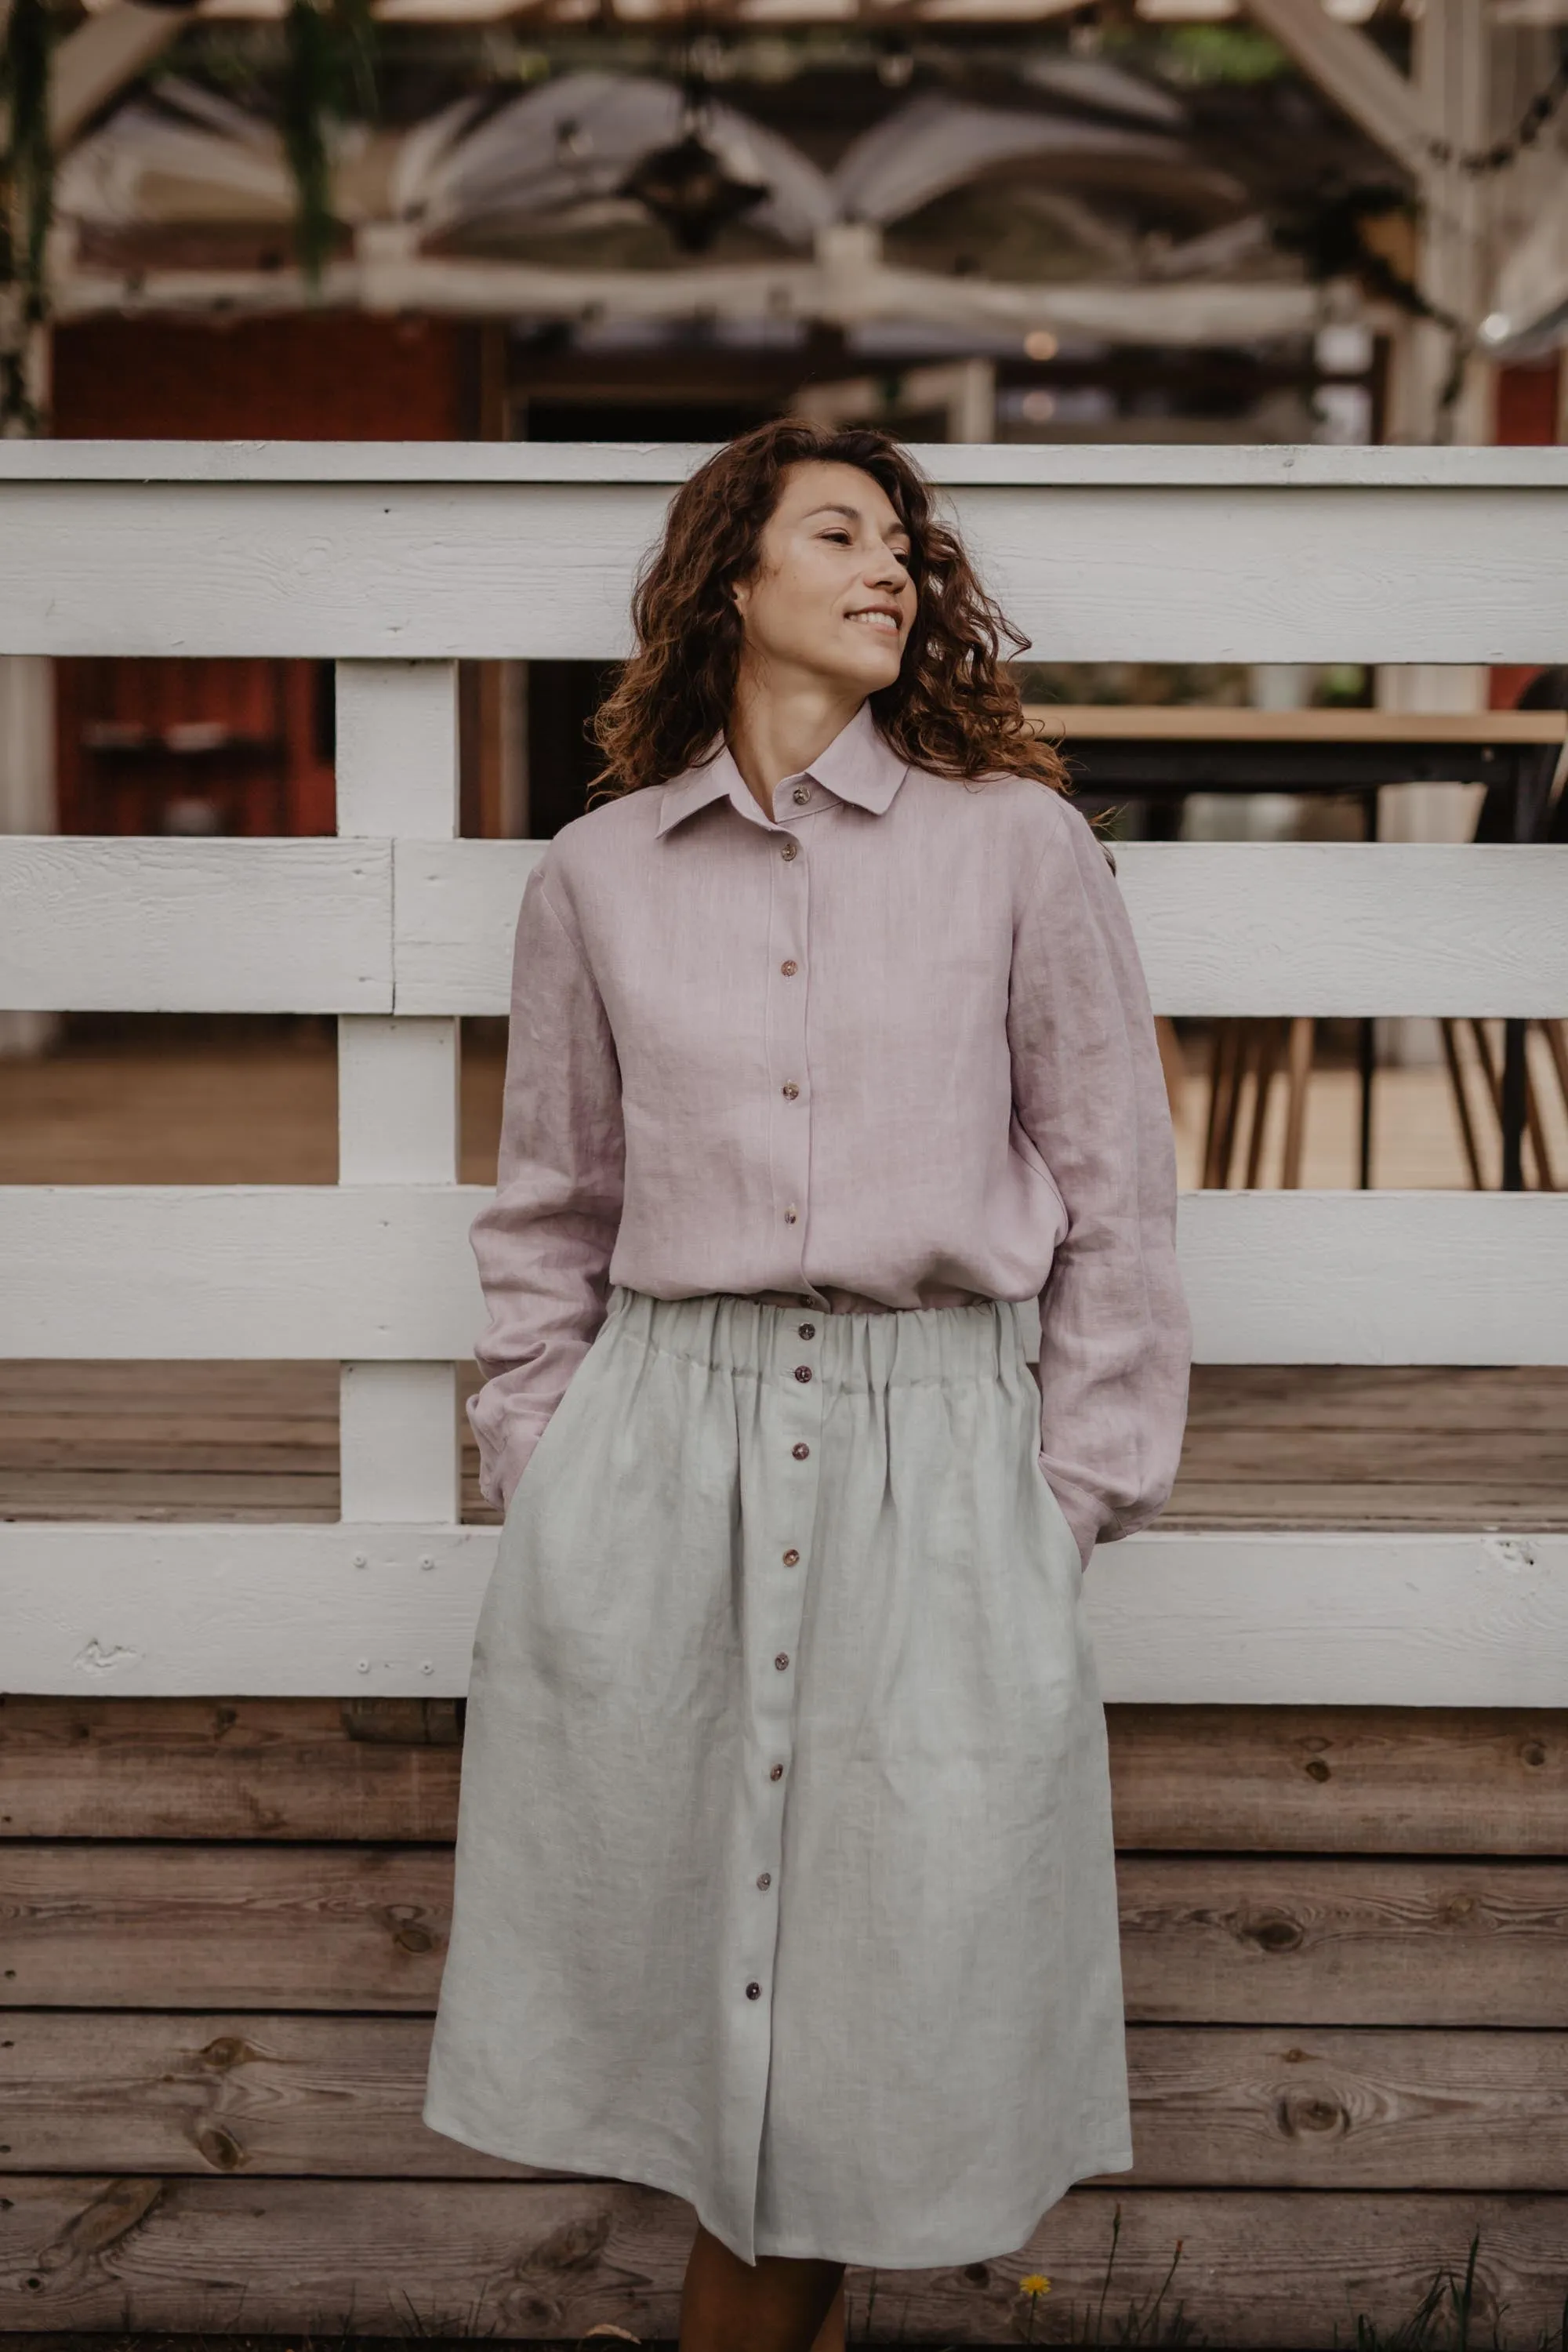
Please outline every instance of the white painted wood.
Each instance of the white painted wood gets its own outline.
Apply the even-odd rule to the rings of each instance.
[[[262,488],[281,484],[676,484],[716,445],[619,441],[554,443],[100,440],[48,439],[0,443],[0,487],[12,482],[237,485]],[[1218,445],[909,445],[932,478],[949,485],[1167,487],[1492,489],[1504,487],[1568,489],[1568,446],[1346,446],[1255,443]]]
[[[398,843],[394,851],[395,883],[395,999],[401,1015],[444,1011],[462,1014],[504,1014],[509,1011],[515,929],[525,880],[547,845],[542,842],[463,842],[448,844]]]
[[[450,842],[458,824],[458,677],[456,663],[343,663],[337,669],[336,796],[340,835],[379,833]],[[338,1024],[340,1181],[365,1186],[401,1182],[455,1183],[459,1171],[460,1031],[455,1018],[406,1021],[343,1017]],[[461,1505],[455,1364],[416,1361],[343,1361],[340,1392],[341,1516],[345,1519],[457,1519]]]
[[[1125,1702],[1554,1706],[1568,1701],[1568,1535],[1215,1532],[1181,1534],[1154,1531],[1097,1549],[1089,1567],[1086,1597],[1106,1699]]]
[[[0,1189],[0,1356],[100,1359],[367,1360],[383,1362],[465,1360],[486,1318],[467,1230],[487,1191],[483,1187],[378,1185],[184,1188],[70,1186]]]
[[[544,844],[403,840],[387,844],[0,837],[0,1003],[79,1009],[332,1010],[429,1017],[507,1012],[515,922],[524,883]],[[1568,1014],[1568,849],[1559,846],[1240,842],[1123,844],[1117,865],[1157,1011],[1173,1013],[1438,1013],[1553,1017]],[[372,1022],[363,1036],[386,1038],[384,1025]],[[355,1083],[345,1054],[340,1085]],[[379,1181],[378,1162],[353,1181]]]
[[[1183,1278],[1192,1307],[1196,1360],[1230,1363],[1549,1364],[1568,1361],[1568,1203],[1561,1195],[1530,1192],[1484,1194],[1393,1190],[1363,1192],[1190,1192],[1180,1196],[1179,1237]]]
[[[532,482],[497,480],[261,483],[0,481],[0,653],[400,657],[616,657],[627,650],[627,595],[634,567],[660,530],[668,482]],[[1210,483],[994,480],[953,489],[953,507],[991,585],[1041,653],[1054,658],[1240,661],[1550,661],[1562,651],[1562,581],[1568,563],[1568,485],[1547,465],[1527,488],[1325,487],[1312,470]]]
[[[1568,1012],[1568,846],[1443,844],[1239,843],[1131,843],[1116,847],[1118,871],[1157,1011],[1171,1014],[1478,1013],[1552,1018]]]
[[[0,1187],[0,1357],[412,1360],[466,1360],[485,1320],[468,1234],[487,1187],[394,1185],[195,1188]],[[1182,1195],[1178,1236],[1200,1362],[1544,1365],[1568,1362],[1568,1216],[1563,1196],[1536,1193],[1298,1192],[1194,1192]]]
[[[374,842],[34,835],[0,837],[0,1004],[53,1010],[387,1012],[392,1008],[392,861],[389,845]]]
[[[0,1003],[79,1009],[332,1010],[429,1017],[507,1012],[517,907],[543,843],[401,841],[387,844],[0,837]],[[1157,1011],[1182,1014],[1375,1013],[1551,1017],[1568,1015],[1568,850],[1561,846],[1236,842],[1122,844],[1117,865]],[[345,1096],[344,1120],[368,1115]],[[386,1039],[384,1024],[370,1022],[363,1037]],[[379,1160],[353,1181],[379,1181]],[[346,1054],[339,1084],[355,1084]]]
[[[0,656],[0,835],[49,835],[57,829],[53,666],[35,657]],[[58,1013],[36,1008],[6,1009],[0,995],[0,1057],[32,1057],[43,1053],[54,1041],[59,1027]],[[4,907],[0,901],[0,969],[5,956]]]
[[[0,1524],[0,1612],[5,1623],[5,1689],[160,1696],[458,1695],[467,1687],[475,1625],[498,1543],[495,1527]],[[1568,1537],[1560,1534],[1163,1533],[1158,1529],[1096,1549],[1085,1591],[1103,1695],[1112,1703],[1562,1706],[1568,1685]]]
[[[340,1383],[341,1518],[345,1522],[456,1523],[460,1510],[460,1460],[455,1367],[449,1363],[361,1361],[342,1365]]]
[[[451,840],[458,824],[458,688],[455,662],[343,661],[336,669],[336,778],[337,829],[340,836],[394,835],[403,838]]]
[[[339,1182],[351,1185],[441,1184],[457,1181],[460,1081],[459,1034],[456,1020],[356,1016],[338,1023]]]
[[[1176,1014],[1424,1013],[1555,1017],[1568,1013],[1568,847],[1230,842],[1124,844],[1117,848],[1118,871],[1157,1012]],[[514,928],[523,886],[543,843],[467,843],[396,845],[395,1000],[400,1012],[500,1014],[508,1011]]]

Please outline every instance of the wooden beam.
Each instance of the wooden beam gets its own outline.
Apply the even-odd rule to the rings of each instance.
[[[1418,90],[1389,63],[1369,37],[1329,14],[1319,0],[1245,0],[1250,15],[1283,47],[1310,80],[1379,145],[1407,170],[1416,173],[1429,158],[1429,142],[1437,134]]]
[[[250,2011],[228,2006],[197,2011],[14,2010],[5,2014],[0,2082],[6,2131],[0,2174],[147,2173],[191,2177],[355,2179],[373,2167],[381,2179],[549,2178],[549,2171],[489,2156],[426,2127],[419,2116],[431,2033],[427,2017]],[[1317,2027],[1300,2041],[1271,2027],[1133,2024],[1126,2035],[1135,2161],[1128,2184],[1137,2187],[1568,2192],[1568,2032]]]
[[[1116,1865],[1125,2004],[1131,2022],[1563,2030],[1568,1959],[1568,1863],[1472,1857],[1119,1853]],[[23,2009],[275,2009],[429,2014],[435,2009],[450,1927],[454,1861],[451,1847],[15,1842],[5,1843],[5,1899],[0,1931],[5,2003]]]
[[[460,2336],[574,2343],[595,2326],[615,2326],[642,2342],[675,2340],[680,2281],[695,2226],[690,2207],[651,2189],[609,2182],[183,2179],[162,2175],[32,2175],[10,2177],[0,2213],[0,2326],[18,2331]],[[1179,2303],[1197,2340],[1296,2351],[1354,2341],[1358,2315],[1393,2336],[1443,2267],[1462,2278],[1472,2230],[1479,2230],[1477,2307],[1489,2316],[1506,2308],[1511,2342],[1539,2341],[1560,2325],[1568,2199],[1530,2195],[1123,2189],[1115,2181],[1060,2197],[1017,2251],[945,2269],[850,2273],[849,2336],[916,2344],[993,2346],[1019,2339],[1028,2314],[1017,2281],[1038,2270],[1052,2281],[1047,2311],[1076,2314],[1086,2336],[1106,2284],[1114,2214],[1120,2221],[1106,2323],[1124,2326],[1133,2301],[1145,2320],[1167,2278],[1163,2312]]]
[[[190,0],[172,0],[172,5],[143,6],[132,0],[116,0],[116,5],[88,17],[60,45],[54,58],[50,94],[50,131],[57,153],[72,145],[100,110],[119,93],[136,80],[176,37],[193,10]]]
[[[1568,1742],[1561,1709],[1131,1705],[1112,1702],[1107,1710],[1116,1842],[1123,1850],[1559,1855],[1568,1792]],[[454,1698],[134,1698],[85,1694],[70,1696],[11,1695],[0,1703],[0,1757],[6,1838],[262,1842],[451,1842],[456,1830],[463,1741]]]

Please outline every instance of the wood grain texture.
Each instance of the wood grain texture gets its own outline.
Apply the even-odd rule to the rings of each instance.
[[[0,1353],[13,1357],[465,1360],[485,1318],[467,1235],[489,1189],[459,1185],[129,1186],[86,1184],[0,1187],[5,1244],[0,1265]],[[1246,1364],[1560,1365],[1568,1360],[1568,1202],[1544,1192],[1187,1191],[1179,1197],[1178,1245],[1199,1362]]]
[[[14,1692],[109,1690],[142,1696],[333,1695],[442,1696],[466,1692],[479,1606],[498,1552],[496,1527],[362,1521],[339,1525],[80,1523],[0,1523],[0,1583],[7,1595],[6,1683]],[[1156,1528],[1097,1549],[1084,1594],[1103,1696],[1112,1703],[1551,1706],[1561,1700],[1568,1666],[1568,1535],[1436,1535],[1252,1532],[1163,1533]]]
[[[513,933],[523,885],[546,844],[411,839],[167,841],[13,836],[0,840],[0,1003],[55,1010],[397,1013],[408,1016],[505,1015],[510,1004]],[[1552,1017],[1568,1013],[1568,942],[1557,917],[1568,874],[1568,848],[1550,845],[1169,842],[1119,845],[1118,873],[1156,1012],[1193,1016],[1394,1013]],[[415,826],[420,778],[389,763],[356,782],[356,820],[363,831]],[[451,665],[344,665],[347,673],[413,670],[444,681]],[[379,811],[369,804],[378,779],[387,797]],[[290,953],[276,952],[286,928]]]
[[[0,1004],[58,1011],[389,1012],[393,1009],[392,852],[386,841],[110,838],[15,835],[0,840]]]
[[[1568,2025],[1568,1863],[1512,1860],[1122,1854],[1118,1861],[1122,1969],[1128,2018],[1136,2021],[1551,2027]]]
[[[1193,1374],[1182,1465],[1160,1528],[1170,1534],[1215,1528],[1568,1531],[1568,1369],[1559,1367],[1197,1366]],[[138,1360],[126,1363],[30,1359],[0,1362],[0,1515],[22,1519],[202,1521],[256,1518],[337,1519],[339,1371],[329,1362]],[[458,1418],[467,1471],[462,1518],[489,1525],[498,1517],[477,1495],[477,1448],[465,1415]],[[480,1378],[472,1363],[458,1367],[459,1398],[471,1395]]]
[[[324,455],[315,469],[216,467],[197,452],[185,471],[165,457],[159,479],[124,478],[124,465],[0,475],[0,518],[9,557],[0,579],[0,652],[45,654],[615,659],[628,650],[627,594],[637,561],[659,533],[671,484],[671,461],[612,472],[602,456],[576,469],[403,470],[367,477],[363,456]],[[984,576],[1019,625],[1060,660],[1273,661],[1552,661],[1559,649],[1556,609],[1568,494],[1559,471],[1537,462],[1478,480],[1382,469],[1375,461],[1352,469],[1208,467],[1169,450],[1133,468],[1094,454],[1077,469],[1034,467],[1010,450],[968,479],[939,451],[936,474],[951,473],[953,509]]]
[[[1568,1811],[1568,1715],[1561,1710],[1142,1706],[1113,1704],[1107,1709],[1116,1840],[1122,1849],[1560,1856]],[[462,1748],[458,1706],[452,1698],[139,1698],[14,1695],[0,1698],[0,1834],[12,1838],[409,1842],[450,1840],[455,1833]]]
[[[216,2178],[363,2177],[392,2179],[558,2178],[463,2146],[421,2122],[431,2022],[423,2017],[37,2010],[5,2012],[0,2024],[0,2172],[143,2172]],[[1568,2191],[1568,2034],[1546,2032],[1132,2026],[1126,2038],[1135,2162],[1129,2186]]]
[[[1568,1810],[1568,1715],[1559,1709],[1138,1706],[1112,1704],[1108,1709],[1115,1834],[1121,1849],[1562,1856]]]
[[[0,2219],[0,2327],[37,2329],[294,2330],[459,2334],[574,2340],[600,2322],[617,2324],[640,2337],[673,2340],[679,2283],[695,2221],[689,2207],[653,2189],[607,2183],[195,2180],[144,2175],[13,2178]],[[991,2344],[1016,2339],[1019,2277],[1043,2271],[1051,2280],[1036,2341],[1083,2341],[1105,2277],[1115,2212],[1121,2216],[1107,2318],[1135,2294],[1151,2301],[1182,2248],[1167,2312],[1180,2300],[1214,2345],[1308,2352],[1352,2338],[1358,2312],[1391,2327],[1406,2317],[1440,2264],[1463,2269],[1471,2231],[1480,2231],[1478,2319],[1484,2326],[1505,2305],[1511,2331],[1558,2324],[1568,2211],[1562,2198],[1110,2189],[1077,2188],[1046,2214],[1022,2247],[953,2269],[877,2273],[850,2275],[850,2328],[856,2340]]]
[[[1138,2022],[1568,2027],[1568,1863],[1483,1859],[1122,1853],[1117,1864],[1126,2014]],[[447,1846],[85,1844],[15,1841],[0,1846],[0,1964],[5,1998],[22,2006],[433,2011],[450,1917],[451,1852]]]

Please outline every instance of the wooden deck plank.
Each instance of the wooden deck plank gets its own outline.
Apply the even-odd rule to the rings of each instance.
[[[0,2037],[0,2172],[77,2171],[258,2178],[363,2176],[368,2148],[382,2179],[560,2178],[487,2155],[429,2129],[421,2119],[430,2036],[428,2017],[37,2010],[7,2012]],[[1568,2191],[1568,2032],[1134,2026],[1126,2038],[1136,2167],[1123,2178],[1130,2186]]]
[[[1568,1811],[1568,1714],[1542,1709],[1197,1706],[1159,1705],[1108,1708],[1116,1840],[1122,1849],[1561,1856]],[[454,1699],[162,1698],[0,1696],[0,1838],[446,1842],[455,1834],[461,1758],[460,1706]]]
[[[1547,1710],[1326,1706],[1201,1706],[1149,1705],[1108,1707],[1115,1829],[1122,1849],[1562,1856],[1568,1810],[1568,1715]]]
[[[1121,1854],[1118,1865],[1126,2014],[1134,2021],[1568,2028],[1568,1863],[1434,1858]],[[7,2001],[24,2007],[235,2008],[427,2011],[434,2008],[450,1917],[452,1853],[446,1846],[92,1844],[21,1841],[0,1846],[0,1979]]]
[[[1568,1530],[1568,1368],[1292,1367],[1196,1366],[1193,1371],[1188,1424],[1178,1481],[1160,1524],[1166,1528],[1512,1528],[1539,1534]],[[325,1363],[79,1363],[26,1360],[0,1363],[0,1515],[23,1519],[243,1520],[334,1519],[339,1510],[337,1369]],[[500,1515],[478,1497],[478,1453],[462,1406],[479,1381],[472,1364],[460,1367],[457,1414],[468,1524],[494,1523]]]
[[[605,2183],[180,2179],[152,2175],[11,2178],[0,2218],[0,2328],[316,2332],[573,2339],[607,2321],[640,2337],[673,2340],[679,2282],[694,2224],[689,2207],[651,2189]],[[1081,2189],[1051,2208],[1019,2250],[955,2268],[876,2274],[850,2273],[850,2330],[855,2340],[994,2344],[1017,2336],[1019,2277],[1041,2271],[1050,2279],[1049,2332],[1055,2341],[1084,2341],[1106,2273],[1115,2214],[1121,2222],[1105,2316],[1124,2316],[1131,2295],[1152,2301],[1181,2248],[1167,2312],[1178,2302],[1213,2345],[1308,2352],[1352,2340],[1358,2313],[1389,2329],[1407,2317],[1440,2264],[1462,2273],[1472,2231],[1479,2231],[1478,2330],[1505,2308],[1511,2341],[1561,2321],[1568,2202],[1560,2197]]]

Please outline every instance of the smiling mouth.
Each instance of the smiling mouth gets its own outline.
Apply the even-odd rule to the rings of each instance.
[[[898,634],[900,625],[897,615],[889,611],[878,609],[866,609],[849,614],[847,618],[889,634]]]

